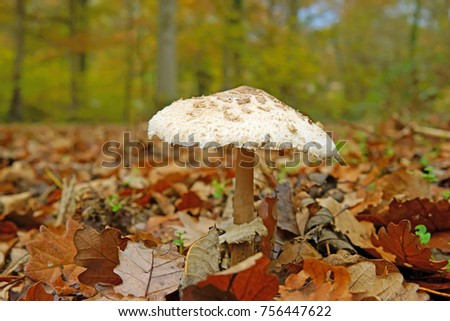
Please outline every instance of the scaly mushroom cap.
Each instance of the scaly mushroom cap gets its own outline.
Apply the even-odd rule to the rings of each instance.
[[[170,143],[186,145],[194,145],[204,148],[212,144],[224,146],[229,145],[251,149],[261,148],[280,149],[287,149],[291,148],[302,151],[306,147],[314,144],[315,148],[307,149],[310,154],[321,159],[333,155],[329,155],[335,146],[333,142],[323,130],[306,116],[293,109],[279,100],[262,90],[244,86],[210,95],[175,101],[170,105],[158,112],[149,122],[148,134],[150,138],[157,136],[162,140]]]

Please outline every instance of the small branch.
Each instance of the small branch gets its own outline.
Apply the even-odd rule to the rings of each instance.
[[[417,125],[413,123],[410,125],[413,132],[427,136],[435,137],[437,138],[450,139],[450,131],[446,130],[428,127]]]
[[[450,298],[450,294],[436,291],[434,290],[422,287],[419,287],[419,290],[421,290],[425,292],[437,295],[448,298]]]

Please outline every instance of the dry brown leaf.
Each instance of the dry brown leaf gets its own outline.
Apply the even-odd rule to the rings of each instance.
[[[175,213],[175,207],[166,196],[160,193],[156,192],[155,191],[152,195],[153,198],[155,199],[159,206],[163,214],[169,216]]]
[[[186,259],[182,284],[182,288],[185,288],[191,285],[193,285],[206,278],[210,274],[216,273],[220,271],[219,262],[220,264],[219,237],[216,227],[212,227],[209,231],[207,235],[199,239],[192,244],[187,254]]]
[[[396,224],[405,219],[411,222],[412,226],[416,226],[422,224],[426,226],[428,231],[432,232],[450,230],[450,201],[442,200],[435,202],[422,198],[415,198],[415,199],[403,202],[401,202],[395,199],[390,203],[388,211],[377,216],[382,222],[382,223],[386,225],[390,222],[396,223]]]
[[[268,231],[264,225],[261,218],[257,216],[252,222],[239,225],[232,224],[224,228],[226,232],[219,237],[220,243],[224,243],[225,242],[229,244],[241,243],[250,241],[254,240],[255,236],[258,235],[263,237],[267,235]]]
[[[182,300],[228,300],[257,301],[272,300],[277,293],[279,285],[277,277],[266,272],[270,259],[263,257],[261,253],[257,253],[227,270],[208,276],[207,279],[187,288],[183,292]]]
[[[408,220],[403,220],[397,225],[392,223],[388,223],[387,230],[383,227],[378,231],[378,237],[372,236],[372,241],[375,246],[382,246],[384,250],[393,254],[397,257],[395,260],[397,264],[403,265],[429,271],[434,272],[444,267],[447,263],[447,261],[433,261],[431,258],[431,250],[420,244],[420,237],[411,233],[411,224]]]
[[[41,226],[39,236],[34,240],[28,242],[26,248],[30,254],[30,258],[25,268],[25,272],[26,276],[33,280],[41,282],[52,286],[59,295],[68,295],[80,292],[87,297],[95,295],[96,291],[91,287],[79,283],[78,277],[85,269],[79,266],[74,263],[74,257],[76,254],[76,248],[74,244],[73,239],[76,230],[80,227],[79,223],[70,218],[66,222],[66,229],[64,234],[60,235],[53,233],[45,226]]]
[[[19,194],[9,195],[0,196],[0,215],[6,216],[14,212],[19,212],[24,209],[27,205],[27,201],[32,197],[32,193],[28,192],[24,192]]]
[[[189,191],[181,196],[181,197],[176,203],[176,207],[178,211],[180,211],[190,209],[197,209],[203,207],[204,203],[204,202],[195,192],[191,191]]]
[[[185,240],[184,245],[189,246],[193,244],[197,240],[204,236],[208,233],[210,228],[216,224],[216,221],[203,216],[196,218],[184,212],[181,211],[177,213],[180,220],[183,226],[172,225],[177,232],[184,232],[183,237]]]
[[[77,249],[77,253],[74,260],[77,265],[87,268],[87,270],[80,274],[77,278],[83,283],[94,287],[97,283],[117,285],[123,282],[118,275],[112,271],[119,263],[118,253],[119,249],[124,250],[127,240],[123,238],[119,230],[112,228],[107,228],[100,233],[89,227],[85,227],[82,229],[77,230],[74,236],[74,242]]]
[[[369,298],[374,298],[385,301],[390,300],[420,300],[427,299],[427,296],[417,292],[419,286],[405,283],[402,274],[394,272],[379,276],[376,272],[376,267],[374,263],[367,261],[363,261],[347,267],[351,279],[349,291],[354,294],[354,300],[361,300]]]
[[[285,286],[280,286],[280,300],[285,301],[318,301],[352,300],[352,296],[349,292],[350,276],[346,268],[341,266],[332,266],[320,260],[314,259],[305,259],[303,265],[303,270],[296,274],[292,274],[285,280]],[[311,278],[311,282],[307,281]]]
[[[371,241],[371,236],[375,231],[373,223],[367,222],[360,222],[351,214],[349,210],[343,210],[343,206],[333,198],[329,197],[325,199],[318,200],[318,203],[323,207],[328,208],[335,218],[335,224],[336,230],[346,235],[350,240],[353,244],[364,249],[370,248],[374,247]]]
[[[284,243],[283,250],[280,255],[276,259],[271,262],[269,270],[273,272],[277,273],[281,272],[284,267],[291,264],[296,264],[301,262],[307,258],[313,258],[318,259],[322,258],[321,254],[312,246],[304,240],[297,238],[292,240]]]
[[[18,229],[16,225],[12,222],[8,221],[0,221],[0,242],[3,242],[8,241],[16,237],[17,235]]]
[[[46,292],[44,287],[41,282],[37,282],[27,290],[25,297],[22,299],[25,301],[53,301],[54,299],[54,295]]]
[[[264,225],[267,229],[268,232],[266,236],[262,239],[261,244],[261,250],[266,257],[271,257],[276,234],[277,225],[276,210],[275,206],[276,202],[275,198],[270,196],[266,196],[261,202],[257,209],[258,215],[262,220]]]
[[[150,300],[164,300],[165,296],[177,290],[179,286],[183,271],[184,256],[178,253],[177,248],[172,244],[168,244],[155,248],[147,248],[143,243],[138,243],[128,242],[125,250],[119,252],[119,258],[120,264],[113,270],[122,278],[123,284],[114,287],[115,291],[125,296],[132,295],[136,297],[141,297]]]
[[[292,193],[291,188],[288,182],[286,182],[281,184],[276,187],[277,203],[276,202],[277,214],[277,223],[278,227],[282,229],[290,232],[295,235],[299,235],[299,230],[295,218],[295,213],[293,204],[292,199]]]

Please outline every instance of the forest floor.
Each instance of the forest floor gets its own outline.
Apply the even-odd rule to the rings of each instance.
[[[174,149],[166,151],[148,141],[145,124],[131,128],[117,125],[89,126],[6,125],[0,127],[0,300],[271,300],[448,300],[450,296],[450,142],[450,126],[439,131],[388,120],[376,130],[356,125],[340,125],[333,141],[349,140],[339,144],[341,156],[346,163],[315,167],[295,166],[289,168],[260,166],[255,169],[255,210],[260,218],[251,224],[240,226],[231,225],[234,170],[226,167],[215,168],[182,166],[174,157]],[[248,240],[255,243],[259,253],[231,268],[229,258],[230,248]],[[190,157],[192,151],[180,151],[180,157]],[[288,153],[279,156],[279,162],[289,157]]]

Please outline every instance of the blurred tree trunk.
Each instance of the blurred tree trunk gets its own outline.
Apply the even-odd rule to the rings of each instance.
[[[69,0],[69,18],[68,23],[69,31],[72,42],[70,54],[70,95],[71,99],[70,104],[70,118],[76,118],[75,113],[84,103],[86,99],[85,94],[85,76],[87,68],[87,56],[86,52],[87,36],[86,32],[87,28],[87,16],[88,0]]]
[[[227,10],[225,24],[225,37],[223,46],[223,84],[222,86],[224,90],[232,88],[242,84],[242,76],[243,70],[241,53],[244,42],[243,17],[243,0],[233,0],[231,10]]]
[[[145,42],[146,37],[149,33],[148,26],[140,23],[136,27],[136,52],[138,57],[138,61],[139,69],[138,67],[139,87],[139,97],[140,101],[143,106],[148,106],[149,100],[149,88],[148,81],[146,78],[148,70],[149,64],[149,60],[146,56],[147,46]],[[139,20],[143,20],[142,9],[145,5],[144,0],[139,0],[137,6],[138,4],[138,12],[140,13]]]
[[[176,39],[176,22],[177,0],[159,0],[159,19],[158,42],[157,69],[157,82],[155,100],[155,104],[158,109],[163,107],[177,98],[177,62]]]
[[[410,75],[409,93],[410,105],[410,112],[416,111],[420,109],[420,103],[418,83],[419,82],[417,72],[417,64],[416,57],[418,37],[419,30],[420,16],[421,9],[422,7],[421,0],[414,0],[414,10],[410,33],[409,46]]]
[[[15,58],[13,67],[12,88],[12,96],[7,117],[7,121],[19,121],[23,119],[22,110],[22,89],[21,85],[22,81],[22,76],[23,62],[25,54],[25,0],[16,0],[15,17],[16,15],[15,37]]]
[[[288,3],[288,22],[289,28],[291,32],[297,32],[299,28],[298,13],[300,6],[300,0],[289,0]]]
[[[135,46],[136,43],[135,38],[135,14],[138,9],[136,6],[139,6],[139,2],[135,1],[123,0],[126,8],[126,29],[128,41],[125,42],[126,48],[125,67],[124,92],[123,119],[123,121],[128,122],[130,121],[131,110],[132,100],[132,94],[134,74],[135,58],[134,60]]]

